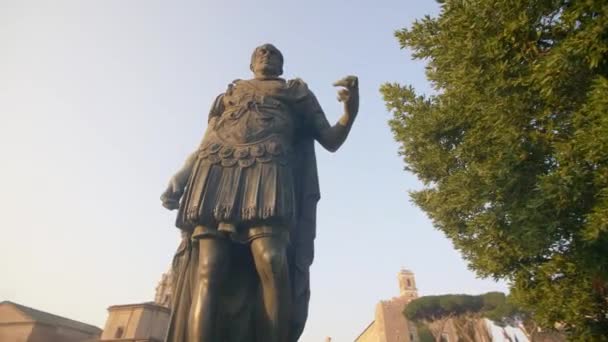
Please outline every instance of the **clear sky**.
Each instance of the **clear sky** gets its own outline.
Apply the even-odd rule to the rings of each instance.
[[[249,60],[253,47],[270,41],[285,54],[285,78],[302,77],[317,96],[331,122],[335,122],[341,111],[332,82],[348,74],[359,75],[361,103],[359,116],[347,143],[334,155],[317,147],[322,196],[319,207],[315,262],[312,268],[312,294],[310,316],[302,342],[322,341],[326,335],[337,341],[352,341],[372,320],[376,302],[398,295],[396,275],[402,266],[415,272],[420,294],[475,293],[506,289],[505,285],[476,278],[451,244],[409,200],[408,191],[422,187],[415,176],[406,172],[386,120],[390,119],[378,90],[383,81],[396,81],[414,85],[419,91],[430,92],[422,62],[412,62],[407,51],[400,50],[392,32],[439,10],[435,1],[352,1],[271,1],[39,0],[0,1],[0,300],[10,300],[103,327],[107,306],[153,300],[155,284],[168,267],[180,235],[174,225],[175,213],[162,209],[159,197],[169,179],[201,139],[211,101],[234,79],[250,77]]]

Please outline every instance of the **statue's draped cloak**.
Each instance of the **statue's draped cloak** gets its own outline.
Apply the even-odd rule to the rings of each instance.
[[[289,342],[296,342],[303,331],[307,317],[310,292],[309,269],[314,259],[314,241],[316,233],[316,208],[320,195],[314,144],[314,133],[307,131],[300,131],[293,147],[293,158],[290,162],[293,168],[295,203],[295,223],[291,226],[289,242],[287,250],[292,296],[292,306]],[[260,312],[262,304],[260,285],[248,245],[233,244],[230,271],[220,296],[219,309],[217,320],[217,342],[263,342],[256,335],[256,318]],[[172,268],[175,277],[171,317],[166,342],[186,342],[188,319],[192,297],[192,291],[195,287],[199,252],[197,243],[193,243],[191,231],[183,230],[181,243],[174,257]],[[315,97],[301,80],[294,80],[296,86],[300,87],[306,94],[301,100],[308,102],[303,108],[310,108],[315,118],[313,124],[317,126],[329,126],[325,117]],[[210,121],[215,116],[221,115],[223,94],[216,99],[210,114]]]

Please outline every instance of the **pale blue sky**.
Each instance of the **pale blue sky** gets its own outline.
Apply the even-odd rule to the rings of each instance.
[[[375,303],[398,294],[396,275],[402,266],[414,270],[420,294],[465,293],[505,290],[505,285],[475,278],[450,243],[409,200],[407,191],[422,187],[413,175],[406,173],[386,121],[390,119],[378,90],[383,81],[410,83],[423,92],[431,89],[424,77],[424,63],[411,61],[407,51],[400,50],[392,32],[439,10],[434,1],[155,1],[151,0],[53,1],[0,0],[0,188],[0,300],[7,299],[103,327],[107,306],[153,300],[155,284],[168,267],[179,237],[174,225],[175,214],[161,207],[159,197],[169,178],[198,143],[205,128],[207,111],[213,99],[235,78],[247,78],[250,53],[255,46],[268,42],[275,44],[285,55],[285,78],[302,77],[318,97],[332,123],[342,111],[331,83],[349,73],[360,77],[361,109],[349,141],[334,155],[317,148],[322,194],[319,208],[315,263],[312,268],[312,295],[310,317],[302,342],[322,341],[326,335],[337,341],[352,341],[373,318]]]

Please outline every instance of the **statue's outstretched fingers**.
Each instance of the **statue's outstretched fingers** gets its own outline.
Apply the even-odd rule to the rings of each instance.
[[[358,87],[358,78],[357,76],[349,75],[333,83],[334,86],[340,86],[348,88],[354,88]]]

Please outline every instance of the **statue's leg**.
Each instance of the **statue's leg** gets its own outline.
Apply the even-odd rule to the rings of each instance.
[[[198,270],[194,287],[192,300],[188,324],[188,342],[216,342],[215,331],[216,324],[215,319],[217,316],[219,292],[229,264],[230,241],[226,239],[213,237],[206,237],[198,240],[199,250]]]
[[[261,282],[263,295],[263,314],[261,318],[262,329],[256,329],[263,335],[261,340],[265,342],[287,342],[288,328],[290,320],[291,299],[288,266],[286,254],[286,242],[284,238],[276,236],[264,236],[256,239],[252,241],[251,246],[252,253],[257,271]]]

